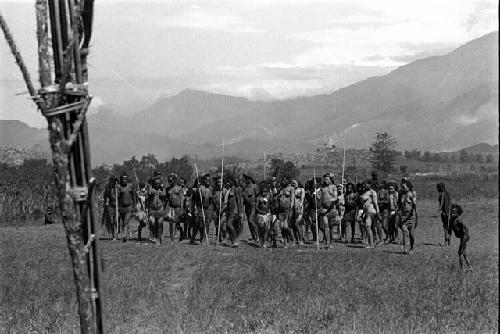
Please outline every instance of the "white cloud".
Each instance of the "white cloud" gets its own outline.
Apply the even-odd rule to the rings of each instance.
[[[251,24],[244,19],[236,15],[232,12],[223,10],[216,8],[208,10],[196,4],[193,4],[177,13],[166,12],[166,10],[158,11],[140,9],[134,12],[134,15],[122,16],[117,20],[133,22],[139,22],[160,27],[178,28],[197,29],[214,31],[218,32],[239,33],[262,33],[264,30]]]
[[[459,115],[456,120],[457,123],[463,125],[470,125],[478,122],[479,118],[475,116],[467,115]]]
[[[353,1],[366,10],[349,16],[334,17],[326,21],[322,29],[303,31],[292,34],[292,38],[313,43],[312,47],[294,58],[294,63],[303,66],[314,64],[346,64],[384,66],[396,66],[406,64],[403,55],[410,60],[411,56],[424,52],[433,53],[432,48],[443,49],[457,46],[471,39],[476,38],[496,28],[496,20],[491,18],[481,21],[481,25],[476,24],[476,29],[469,29],[471,13],[476,10],[473,3],[468,1],[460,1],[442,0],[413,2],[388,0],[374,2],[362,0]]]
[[[200,11],[199,8],[191,8],[179,15],[164,18],[156,21],[157,24],[169,27],[205,29],[224,32],[237,33],[259,33],[264,32],[264,30],[250,25],[243,20],[235,16],[228,15],[212,14]]]

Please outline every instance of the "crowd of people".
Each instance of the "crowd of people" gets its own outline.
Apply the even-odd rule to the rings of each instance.
[[[312,242],[320,244],[325,248],[331,248],[335,240],[346,243],[360,243],[370,250],[377,246],[392,243],[402,244],[404,254],[412,254],[415,243],[415,230],[418,224],[417,197],[411,181],[405,177],[399,182],[380,180],[373,173],[372,178],[356,184],[344,181],[336,185],[332,174],[326,174],[319,178],[311,178],[302,185],[297,179],[281,178],[280,183],[274,176],[257,184],[252,177],[244,174],[241,180],[228,176],[212,178],[209,174],[197,178],[192,186],[187,186],[185,179],[171,173],[166,180],[156,170],[148,182],[142,182],[136,187],[130,182],[127,173],[122,173],[119,178],[110,177],[104,193],[104,206],[103,223],[114,240],[120,239],[125,242],[131,239],[130,221],[133,217],[139,222],[136,239],[141,240],[143,228],[149,229],[149,240],[160,245],[163,241],[163,227],[168,224],[168,235],[171,243],[186,241],[192,244],[207,244],[211,228],[213,241],[231,247],[239,247],[246,225],[250,235],[248,242],[258,247],[299,247]],[[439,206],[444,232],[444,246],[449,245],[452,230],[460,240],[459,256],[461,266],[464,260],[470,268],[465,251],[469,236],[468,229],[460,217],[462,209],[458,204],[452,204],[444,184],[437,184]]]

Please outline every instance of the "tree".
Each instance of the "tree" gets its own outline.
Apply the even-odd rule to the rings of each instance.
[[[460,150],[459,155],[459,161],[462,163],[469,162],[471,160],[468,152],[464,150]]]
[[[406,151],[404,152],[404,156],[409,159],[420,160],[421,155],[421,151],[415,150],[411,150],[413,151]]]
[[[400,165],[399,167],[401,172],[403,175],[407,175],[408,171],[408,166],[404,165]]]
[[[439,153],[435,153],[431,155],[431,161],[436,162],[442,162],[441,155]]]
[[[275,158],[271,160],[271,171],[272,171],[271,175],[276,177],[279,181],[280,180],[285,177],[289,178],[287,179],[292,179],[297,178],[300,174],[300,170],[296,167],[294,163],[290,161],[285,162],[284,163],[282,159],[279,159]]]
[[[175,158],[175,157],[168,161],[163,164],[161,164],[159,168],[163,175],[167,176],[171,173],[175,173],[179,177],[185,178],[186,182],[190,183],[192,179],[194,172],[194,168],[190,160],[189,156],[185,155],[179,159]]]
[[[492,154],[488,154],[486,157],[486,158],[485,162],[488,163],[493,163],[493,156]]]
[[[376,170],[385,174],[389,173],[394,171],[395,158],[398,154],[396,150],[397,142],[391,134],[387,132],[377,133],[374,141],[371,145],[370,150],[371,156],[370,161],[372,168]]]
[[[431,160],[431,155],[429,151],[425,151],[422,158],[423,161],[428,162]]]

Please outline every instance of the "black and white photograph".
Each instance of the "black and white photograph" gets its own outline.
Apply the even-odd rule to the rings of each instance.
[[[360,333],[499,333],[499,2],[485,0],[0,0],[0,333],[214,333]]]

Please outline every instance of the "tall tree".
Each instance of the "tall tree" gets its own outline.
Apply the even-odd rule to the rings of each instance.
[[[376,133],[375,139],[371,145],[370,150],[371,155],[370,160],[371,165],[373,169],[386,174],[394,171],[395,158],[398,154],[397,150],[396,152],[397,143],[396,139],[388,132]]]

